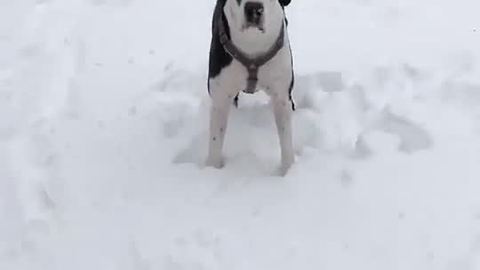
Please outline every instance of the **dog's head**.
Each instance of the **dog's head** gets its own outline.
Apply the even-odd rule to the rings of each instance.
[[[269,25],[282,24],[285,16],[283,11],[284,7],[290,4],[291,0],[226,0],[224,10],[231,26],[242,32],[250,30],[257,30],[263,33]]]

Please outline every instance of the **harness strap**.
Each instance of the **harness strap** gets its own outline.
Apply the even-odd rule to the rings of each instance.
[[[236,46],[233,43],[229,38],[226,32],[224,22],[222,16],[219,16],[218,23],[217,21],[219,32],[220,42],[228,54],[238,61],[247,69],[248,73],[247,84],[247,88],[243,91],[252,95],[256,91],[256,87],[258,82],[258,71],[260,67],[264,65],[276,56],[276,55],[282,48],[284,44],[284,27],[283,23],[278,37],[276,41],[272,46],[266,53],[255,58],[250,58],[249,56]]]

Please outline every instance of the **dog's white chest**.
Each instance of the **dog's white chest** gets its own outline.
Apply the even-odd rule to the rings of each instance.
[[[284,89],[279,89],[275,86],[284,85],[288,86],[292,78],[292,64],[290,50],[287,43],[273,59],[258,69],[258,80],[256,90],[264,90],[268,92],[277,90],[284,91]],[[210,83],[222,88],[225,91],[231,96],[235,96],[237,93],[246,89],[249,75],[246,67],[236,60],[233,60],[231,64],[227,66],[221,71],[220,75],[215,78],[211,79]]]

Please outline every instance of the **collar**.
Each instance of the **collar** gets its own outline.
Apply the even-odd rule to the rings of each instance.
[[[227,53],[242,64],[248,71],[249,75],[247,81],[247,88],[243,91],[251,94],[256,91],[256,87],[258,80],[258,69],[274,58],[279,51],[283,48],[284,45],[285,27],[283,23],[279,35],[277,39],[270,49],[265,53],[253,58],[250,57],[239,48],[235,46],[228,36],[225,29],[225,25],[222,14],[217,20],[217,26],[218,24],[220,42],[223,47]]]

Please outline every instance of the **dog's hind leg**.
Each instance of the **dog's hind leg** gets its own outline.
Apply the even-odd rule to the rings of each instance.
[[[228,94],[222,92],[222,89],[212,89],[211,94],[212,98],[212,102],[210,114],[210,125],[209,146],[209,150],[206,165],[217,168],[222,168],[224,165],[223,155],[222,152],[229,114],[232,101]]]

